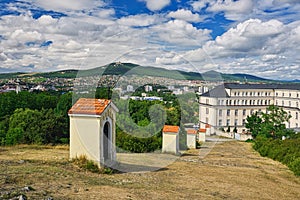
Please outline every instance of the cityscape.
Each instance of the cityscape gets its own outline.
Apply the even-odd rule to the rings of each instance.
[[[300,195],[300,44],[300,4],[298,0],[73,0],[1,0],[0,6],[0,200],[16,200],[39,199],[43,200],[120,199],[128,200],[149,199],[267,199],[299,199]]]

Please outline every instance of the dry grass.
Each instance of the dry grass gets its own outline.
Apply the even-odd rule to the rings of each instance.
[[[68,146],[30,146],[0,147],[0,199],[8,198],[22,193],[31,199],[46,199],[50,197],[57,199],[159,199],[280,199],[297,199],[300,195],[300,178],[295,177],[286,166],[267,158],[263,158],[253,151],[250,143],[232,142],[218,143],[203,159],[199,155],[199,150],[191,150],[166,168],[154,172],[142,173],[125,173],[109,175],[92,173],[78,167],[68,160]],[[25,186],[33,187],[31,191],[24,191]]]

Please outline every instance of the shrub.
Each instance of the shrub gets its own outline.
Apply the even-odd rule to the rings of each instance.
[[[295,175],[300,176],[300,157],[297,158],[293,161],[288,164],[288,167],[293,171]]]
[[[79,155],[81,156],[77,157],[71,161],[73,162],[73,163],[82,169],[84,169],[94,173],[100,173],[101,171],[97,164],[94,161],[88,160],[86,156],[84,155]]]

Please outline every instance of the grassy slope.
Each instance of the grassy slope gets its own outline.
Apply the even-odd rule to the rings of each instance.
[[[85,171],[78,168],[68,161],[68,146],[46,147],[32,146],[0,147],[0,168],[1,172],[0,181],[0,195],[14,191],[21,191],[24,186],[31,186],[35,191],[23,192],[26,196],[32,199],[43,199],[51,196],[55,199],[169,199],[282,199],[297,199],[300,195],[300,179],[296,177],[283,165],[277,162],[267,158],[261,157],[251,148],[251,144],[239,142],[227,142],[216,145],[209,154],[202,159],[199,158],[199,150],[191,150],[174,163],[159,171],[146,173],[128,173],[109,175],[101,175]]]

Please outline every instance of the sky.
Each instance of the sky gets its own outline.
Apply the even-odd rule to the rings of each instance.
[[[202,72],[213,70],[225,73],[246,73],[272,79],[283,80],[300,79],[300,0],[53,0],[49,1],[41,0],[0,0],[0,73],[21,71],[26,72],[38,72],[68,69],[87,69],[105,65],[112,62],[129,62],[145,66],[150,66],[187,71]]]

